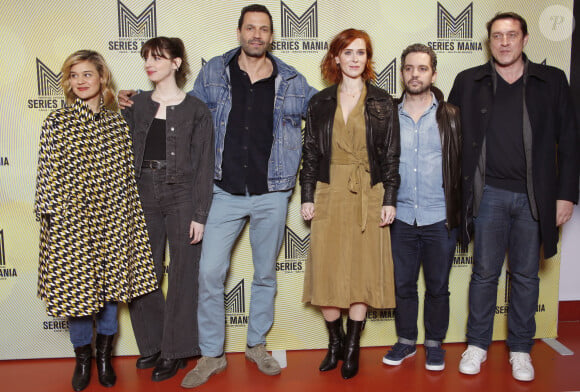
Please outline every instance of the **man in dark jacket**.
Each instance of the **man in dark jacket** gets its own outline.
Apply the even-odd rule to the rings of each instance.
[[[487,349],[491,341],[498,280],[504,260],[505,252],[509,249],[509,268],[511,279],[507,344],[510,350],[510,361],[514,378],[521,381],[534,380],[534,371],[529,353],[532,347],[536,328],[534,319],[538,301],[540,248],[543,243],[545,259],[557,253],[558,227],[569,220],[578,197],[578,131],[574,116],[568,84],[564,73],[557,68],[531,63],[522,51],[529,38],[525,19],[514,13],[499,13],[487,23],[490,50],[493,57],[487,64],[464,71],[457,76],[449,98],[450,102],[460,107],[463,133],[463,188],[464,238],[468,241],[472,228],[474,233],[474,263],[469,292],[469,314],[467,328],[468,349],[462,355],[459,370],[465,374],[477,374],[487,355]]]
[[[417,281],[422,261],[426,287],[424,310],[426,365],[427,370],[440,371],[444,369],[444,351],[440,345],[446,334],[449,321],[449,276],[457,240],[457,228],[460,222],[460,164],[461,139],[459,121],[459,109],[445,102],[441,91],[432,86],[436,79],[436,54],[430,47],[420,44],[413,44],[404,50],[401,57],[401,74],[405,89],[403,96],[397,101],[400,127],[401,149],[399,172],[402,178],[397,197],[397,216],[391,227],[391,233],[397,305],[395,315],[398,341],[384,357],[383,362],[389,365],[398,365],[416,353],[418,305]]]

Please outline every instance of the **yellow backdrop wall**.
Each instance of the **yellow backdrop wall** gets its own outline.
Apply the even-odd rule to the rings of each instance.
[[[78,49],[93,49],[103,54],[112,70],[116,87],[150,89],[138,51],[143,42],[154,35],[177,36],[185,41],[192,72],[185,90],[190,90],[197,73],[205,61],[236,46],[236,29],[240,8],[255,1],[151,0],[64,0],[42,1],[23,0],[18,2],[3,1],[0,16],[0,240],[0,359],[72,356],[67,321],[46,316],[43,303],[36,296],[38,248],[38,227],[32,212],[40,125],[49,112],[63,104],[63,95],[58,83],[60,67],[67,55]],[[383,1],[379,0],[263,0],[273,15],[275,34],[273,53],[298,69],[314,87],[323,88],[319,66],[329,40],[342,29],[353,27],[366,30],[373,38],[378,84],[394,95],[401,94],[399,53],[409,44],[419,42],[432,46],[438,54],[439,87],[448,94],[456,74],[464,69],[487,61],[485,22],[499,11],[516,11],[527,19],[531,36],[526,52],[531,60],[556,66],[569,73],[572,0],[537,2],[518,0],[440,0]],[[322,348],[327,344],[323,321],[317,309],[300,303],[310,231],[299,215],[299,188],[292,197],[288,216],[285,243],[277,261],[279,285],[274,325],[268,337],[268,347],[272,349]],[[244,348],[252,268],[247,230],[235,250],[226,289],[227,351],[240,351]],[[471,247],[457,250],[451,274],[451,321],[446,341],[464,341],[467,312],[467,296],[472,262]],[[537,337],[556,336],[559,266],[559,254],[541,264],[540,302],[537,314]],[[393,311],[370,309],[362,345],[390,345],[396,340]],[[493,339],[505,339],[509,276],[504,270],[500,279]],[[126,307],[121,307],[120,331],[116,354],[138,354]]]

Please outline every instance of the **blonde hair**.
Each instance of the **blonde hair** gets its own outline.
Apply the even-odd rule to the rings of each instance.
[[[71,68],[75,65],[82,62],[87,61],[91,62],[96,68],[99,74],[101,81],[100,88],[100,92],[104,105],[114,110],[116,104],[115,97],[112,86],[112,80],[110,71],[103,57],[98,52],[89,50],[79,50],[70,55],[65,61],[61,69],[62,75],[61,83],[67,104],[73,103],[77,97],[72,90],[70,80]]]

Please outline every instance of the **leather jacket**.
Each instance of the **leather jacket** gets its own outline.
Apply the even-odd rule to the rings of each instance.
[[[395,206],[398,188],[400,183],[399,168],[400,144],[399,123],[392,97],[385,91],[367,82],[367,94],[365,100],[365,110],[366,138],[370,170],[371,186],[379,182],[383,183],[384,191],[383,205]],[[330,165],[333,123],[337,104],[337,85],[333,85],[314,95],[309,104],[306,121],[305,136],[303,151],[303,167],[300,174],[301,196],[302,203],[314,201],[314,194],[317,181],[329,183],[330,177]]]
[[[446,207],[446,221],[447,229],[450,230],[460,225],[461,219],[461,147],[462,141],[461,137],[460,114],[459,109],[455,106],[444,101],[444,94],[437,88],[432,85],[431,90],[439,103],[436,113],[436,119],[441,139],[442,159],[443,184]],[[395,101],[396,107],[403,101],[403,95]]]

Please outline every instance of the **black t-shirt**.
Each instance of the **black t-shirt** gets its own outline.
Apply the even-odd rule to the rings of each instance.
[[[523,77],[511,84],[507,83],[498,73],[496,92],[490,121],[486,136],[486,184],[502,189],[520,193],[526,193],[526,163],[523,139]]]
[[[143,160],[166,160],[166,120],[162,119],[154,118],[147,135]]]

